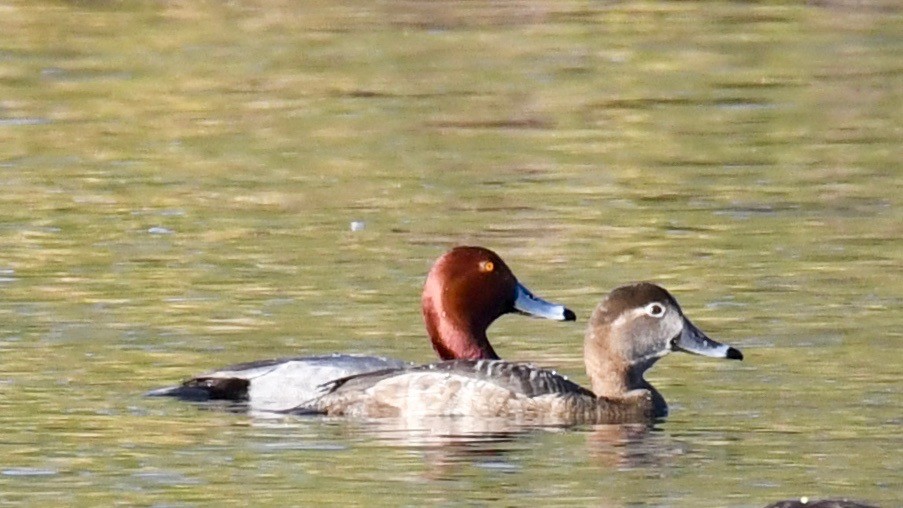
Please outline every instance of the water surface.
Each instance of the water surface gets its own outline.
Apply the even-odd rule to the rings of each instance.
[[[0,347],[0,503],[72,505],[335,504],[564,504],[610,506],[760,506],[785,497],[846,496],[892,507],[900,504],[901,480],[901,208],[901,11],[896,2],[729,3],[566,2],[260,2],[8,2],[0,7]],[[501,356],[554,366],[582,383],[582,323],[609,288],[639,279],[669,287],[701,330],[745,351],[743,364],[672,354],[648,375],[671,403],[672,416],[652,429],[610,426],[557,429],[454,428],[432,423],[403,431],[390,425],[315,418],[259,418],[141,397],[142,392],[227,363],[274,356],[339,351],[385,354],[422,362],[432,358],[419,317],[420,285],[433,259],[454,244],[480,244],[495,249],[538,295],[566,303],[578,313],[578,325],[505,317],[489,330]]]

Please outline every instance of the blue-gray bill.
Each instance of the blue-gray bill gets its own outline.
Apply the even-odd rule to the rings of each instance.
[[[675,351],[682,351],[703,356],[741,360],[743,359],[743,355],[741,351],[728,345],[720,343],[709,338],[690,321],[684,317],[684,326],[680,334],[675,337],[671,340],[671,349]]]
[[[520,313],[557,321],[576,321],[575,313],[562,305],[552,303],[537,297],[529,290],[525,286],[518,282],[516,288],[516,297],[513,306],[516,311]]]

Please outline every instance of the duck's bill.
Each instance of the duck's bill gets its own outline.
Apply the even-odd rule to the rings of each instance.
[[[675,351],[683,351],[689,353],[710,357],[742,360],[743,356],[741,351],[733,347],[720,343],[709,338],[690,321],[685,319],[684,326],[682,332],[671,341],[671,349]]]
[[[552,303],[537,297],[527,288],[518,282],[516,288],[516,297],[513,306],[515,311],[520,313],[552,320],[563,321],[574,321],[576,318],[574,312],[562,305]]]

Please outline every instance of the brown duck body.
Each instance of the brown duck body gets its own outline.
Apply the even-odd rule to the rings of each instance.
[[[673,350],[720,358],[742,359],[741,351],[710,339],[686,318],[675,299],[663,288],[649,283],[639,283],[616,288],[598,305],[590,320],[584,340],[584,358],[593,391],[579,386],[553,371],[524,364],[501,361],[452,361],[422,366],[388,370],[340,379],[324,386],[321,396],[305,405],[307,410],[311,409],[329,414],[365,417],[434,416],[511,417],[540,424],[557,423],[618,423],[647,421],[668,415],[664,397],[644,377],[644,373],[659,359]]]
[[[532,365],[498,360],[455,360],[421,366],[388,370],[336,380],[322,387],[327,394],[311,405],[311,409],[335,415],[369,417],[465,416],[487,418],[503,418],[546,424],[607,423],[645,422],[653,417],[653,405],[650,391],[638,390],[617,398],[596,397],[593,393],[552,370],[538,368]]]

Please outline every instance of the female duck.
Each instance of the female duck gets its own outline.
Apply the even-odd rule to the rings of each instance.
[[[519,282],[502,259],[493,251],[480,247],[456,247],[439,258],[429,272],[422,294],[422,313],[432,345],[441,359],[499,359],[486,336],[487,328],[500,316],[513,312],[561,321],[574,321],[574,313],[565,307],[537,298]],[[296,406],[316,396],[318,386],[339,378],[377,370],[410,366],[405,361],[380,357],[344,354],[285,358],[238,364],[192,378],[177,386],[150,391],[149,396],[170,396],[192,401],[223,400],[246,402],[252,410],[282,410]]]
[[[684,316],[676,300],[663,288],[648,282],[615,288],[598,306],[591,317],[585,337],[584,352],[586,368],[592,384],[592,391],[581,387],[555,372],[527,365],[496,360],[460,360],[370,373],[336,380],[324,386],[322,395],[305,407],[330,414],[372,417],[445,415],[452,416],[501,417],[543,424],[640,422],[667,415],[667,406],[661,394],[644,379],[643,374],[660,358],[672,351],[682,351],[719,358],[742,359],[741,351],[709,339]]]

